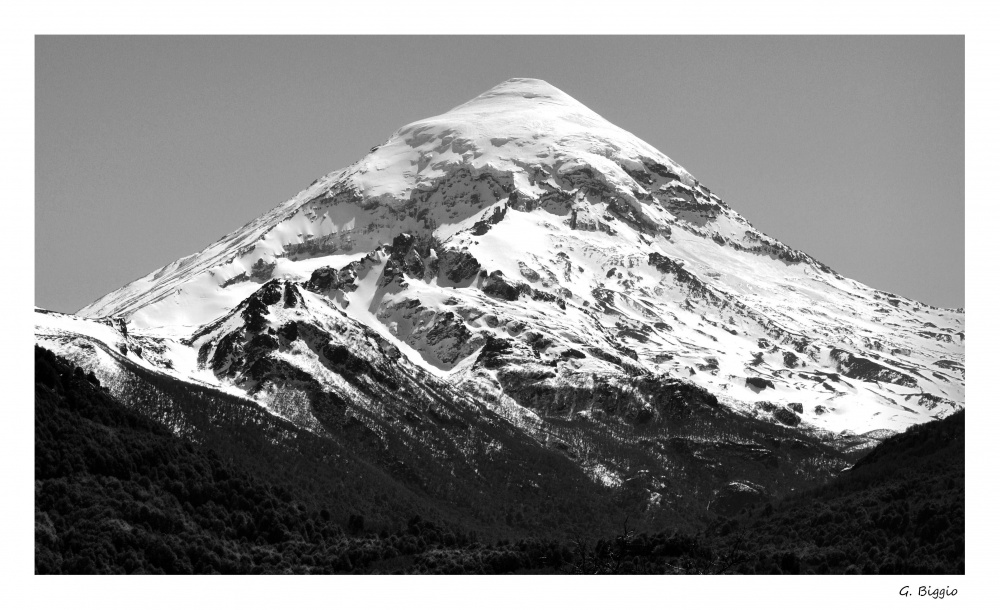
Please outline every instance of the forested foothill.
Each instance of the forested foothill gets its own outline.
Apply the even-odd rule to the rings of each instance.
[[[158,392],[145,413],[125,406],[102,387],[97,377],[36,346],[35,421],[35,569],[37,574],[340,573],[549,573],[964,574],[964,410],[888,439],[833,481],[745,507],[726,517],[706,511],[669,526],[638,514],[626,491],[589,485],[544,451],[528,456],[531,466],[551,473],[546,491],[468,487],[480,496],[464,504],[440,501],[434,481],[410,484],[404,464],[396,473],[352,450],[355,446],[313,436],[278,418],[266,419],[252,403],[205,389],[193,390],[174,380],[146,379]],[[173,411],[154,412],[166,403]]]

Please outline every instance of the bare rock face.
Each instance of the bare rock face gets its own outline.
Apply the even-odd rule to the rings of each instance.
[[[379,308],[376,315],[400,340],[417,349],[436,364],[448,368],[475,353],[485,342],[485,338],[480,334],[474,334],[470,331],[463,318],[452,311],[442,311],[424,306],[418,299],[405,299]]]
[[[878,381],[896,384],[911,388],[917,387],[917,381],[910,375],[884,366],[867,358],[857,356],[844,350],[834,349],[831,352],[831,357],[837,364],[837,370],[842,374],[853,379],[868,381]]]
[[[773,413],[775,420],[787,426],[798,426],[802,419],[792,410],[787,407],[780,407],[775,409]]]
[[[757,390],[763,390],[769,388],[773,389],[775,384],[771,381],[758,377],[747,377],[745,381],[746,386],[753,388]]]
[[[472,235],[483,235],[487,233],[491,227],[497,224],[504,219],[507,211],[507,206],[502,206],[494,209],[493,213],[488,217],[475,223],[472,230]],[[513,197],[516,203],[516,194],[512,194],[512,199]]]
[[[479,271],[480,265],[476,258],[466,250],[461,251],[450,249],[446,249],[440,256],[440,270],[447,279],[455,283],[461,283],[475,276]]]
[[[404,233],[394,237],[390,251],[390,261],[397,263],[400,271],[409,277],[421,279],[424,274],[424,262],[422,254],[417,251],[418,243],[417,236]]]
[[[755,407],[765,412],[772,413],[778,409],[778,405],[771,402],[765,401],[759,401],[755,403]]]
[[[273,271],[276,266],[276,261],[266,262],[263,258],[259,258],[253,265],[251,269],[251,278],[258,281],[265,281],[271,278]]]
[[[330,267],[321,267],[313,272],[306,286],[310,290],[317,292],[324,292],[338,290],[345,292],[350,292],[356,289],[355,281],[357,280],[356,264],[350,264],[338,270]]]
[[[506,279],[502,271],[497,270],[488,274],[482,286],[483,292],[492,297],[509,301],[515,301],[522,294],[531,292],[531,288],[525,284],[519,282]]]

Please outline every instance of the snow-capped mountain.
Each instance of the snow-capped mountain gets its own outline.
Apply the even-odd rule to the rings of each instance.
[[[71,316],[37,310],[37,342],[100,370],[111,371],[125,359],[137,366],[248,397],[273,413],[319,431],[318,404],[327,401],[362,415],[406,419],[391,399],[397,389],[405,395],[452,393],[455,403],[492,411],[541,439],[550,419],[597,422],[611,413],[639,425],[669,420],[679,395],[705,390],[723,409],[829,440],[841,432],[893,431],[964,408],[964,311],[936,308],[865,286],[762,233],[674,161],[542,80],[512,79],[439,116],[408,124],[353,165],[322,177],[292,198],[207,247],[116,290]],[[595,476],[617,477],[612,468],[590,463]]]

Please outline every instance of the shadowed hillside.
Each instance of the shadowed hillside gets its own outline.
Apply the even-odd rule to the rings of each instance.
[[[632,573],[713,572],[960,573],[964,571],[964,412],[914,428],[884,443],[836,481],[764,506],[746,507],[733,519],[718,518],[701,533],[691,526],[666,530],[636,519],[642,532],[621,523],[628,514],[627,493],[616,496],[595,486],[586,501],[571,514],[588,532],[524,524],[547,500],[525,503],[517,513],[498,508],[509,517],[492,522],[490,510],[473,515],[404,486],[371,465],[345,454],[325,462],[316,460],[332,441],[318,438],[310,454],[271,443],[235,426],[233,436],[205,435],[198,444],[178,438],[167,427],[125,407],[101,388],[97,379],[47,351],[36,348],[36,573],[344,573],[348,572],[541,573]],[[235,399],[204,394],[197,405],[211,414],[211,402]],[[550,502],[586,498],[578,492]],[[532,536],[531,530],[544,531],[544,540]]]

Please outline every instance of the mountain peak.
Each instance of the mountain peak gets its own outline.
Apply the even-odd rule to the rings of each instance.
[[[533,78],[514,77],[500,83],[482,94],[479,97],[498,95],[520,95],[526,97],[550,97],[567,96],[564,92],[546,81],[541,79]]]
[[[541,79],[513,78],[499,84],[476,97],[442,114],[408,124],[347,171],[362,196],[377,198],[387,196],[405,200],[415,190],[427,189],[461,165],[477,174],[483,171],[511,173],[524,193],[538,189],[526,167],[538,167],[557,173],[579,166],[592,167],[602,174],[608,174],[616,186],[630,193],[634,185],[622,166],[639,167],[647,160],[690,186],[696,182],[688,172],[641,139],[611,123],[569,95]]]
[[[348,318],[370,330],[372,338],[431,375],[471,381],[497,380],[486,392],[504,396],[526,408],[547,412],[552,398],[592,390],[595,376],[611,384],[652,375],[691,381],[737,410],[788,425],[804,424],[829,430],[897,428],[955,410],[964,403],[964,314],[936,310],[850,281],[807,255],[759,232],[715,193],[654,147],[609,122],[544,80],[520,78],[505,81],[446,113],[408,124],[351,166],[324,176],[294,197],[194,255],[176,261],[82,309],[83,316],[126,318],[135,336],[174,338],[158,346],[174,371],[188,363],[191,374],[229,385],[231,336],[246,338],[270,323],[276,333],[294,318],[308,329]],[[319,346],[317,333],[305,330],[303,344],[280,344],[273,363],[312,371],[324,368],[296,353]],[[274,342],[266,337],[247,347],[249,356]],[[255,378],[239,388],[255,392],[262,377]],[[298,288],[280,293],[271,280]],[[295,290],[309,307],[299,309]],[[160,353],[142,348],[150,359]]]
[[[589,128],[614,126],[580,102],[556,87],[541,79],[527,78],[512,78],[497,85],[474,98],[429,121],[450,121],[473,120],[482,125],[486,122],[496,122],[490,127],[506,129],[523,121],[566,122]]]
[[[533,104],[553,104],[565,107],[573,107],[591,112],[582,104],[558,88],[541,79],[527,78],[511,78],[497,85],[469,101],[453,109],[448,113],[460,110],[479,109],[494,110],[512,105]]]

